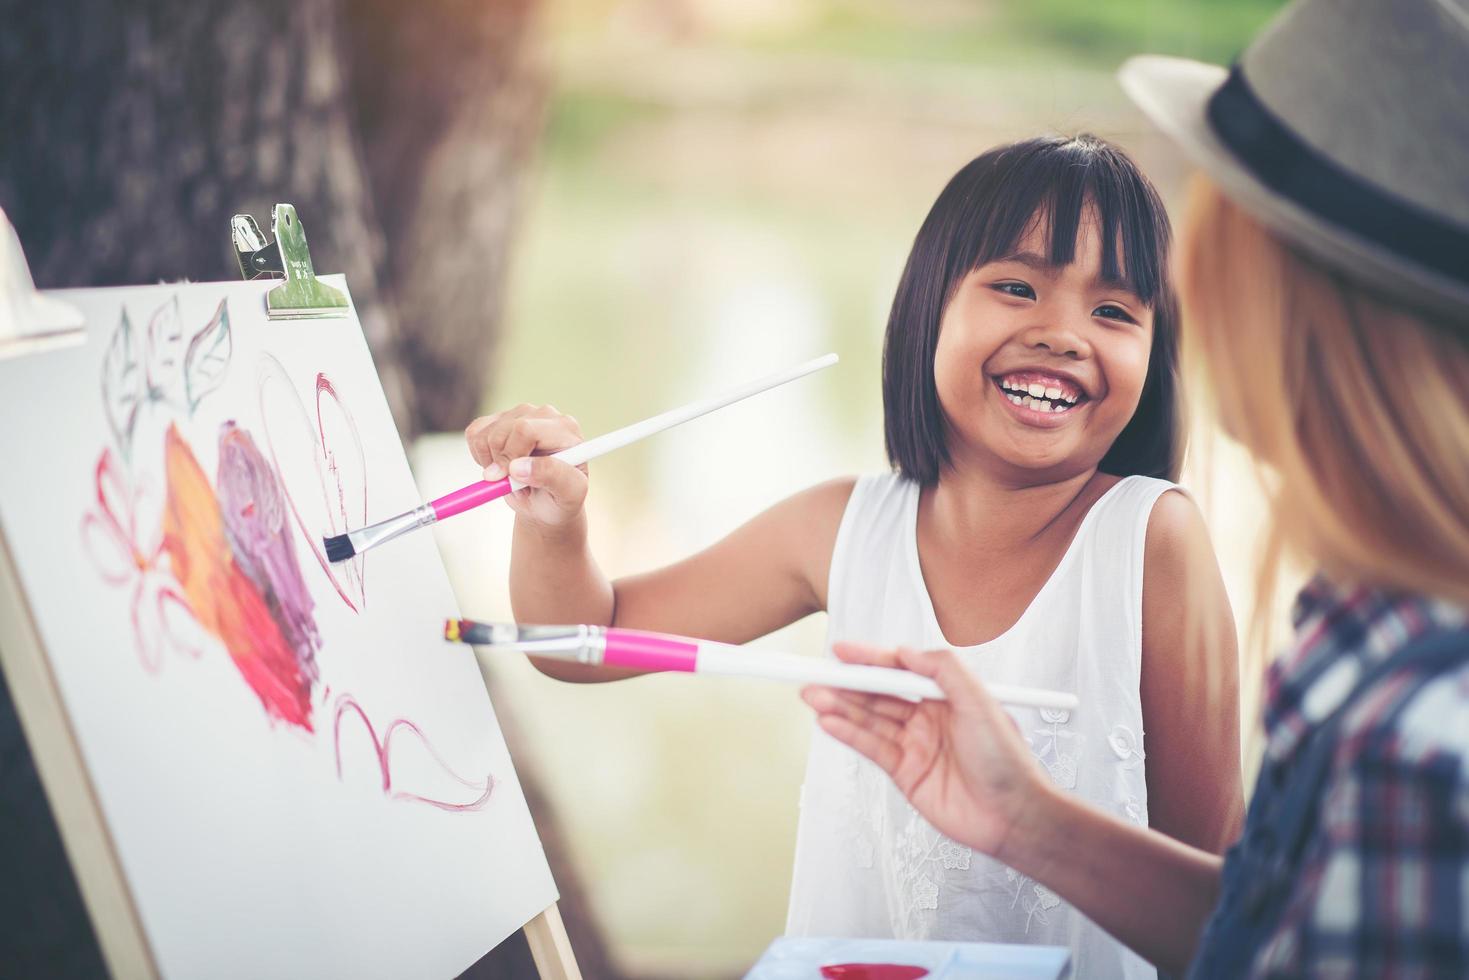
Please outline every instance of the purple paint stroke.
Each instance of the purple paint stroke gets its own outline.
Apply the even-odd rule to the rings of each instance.
[[[314,602],[304,581],[290,532],[287,503],[273,467],[269,464],[248,433],[229,420],[221,426],[216,489],[226,531],[236,562],[264,597],[272,617],[278,623],[289,645],[294,649],[307,683],[314,683],[319,674],[315,656],[322,642],[314,617]]]

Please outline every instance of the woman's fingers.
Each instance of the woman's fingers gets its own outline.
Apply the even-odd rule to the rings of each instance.
[[[900,663],[906,668],[933,678],[945,694],[951,707],[972,717],[980,716],[992,724],[1006,726],[1018,735],[1021,729],[1014,717],[993,697],[978,678],[959,658],[952,650],[942,649],[922,652],[900,650]]]
[[[902,760],[902,750],[898,743],[862,726],[858,725],[839,715],[831,714],[819,714],[818,723],[827,734],[851,747],[871,760],[891,776],[895,775]]]
[[[900,667],[896,649],[872,646],[865,644],[849,642],[836,642],[833,647],[834,653],[838,659],[848,663],[887,667]]]
[[[989,698],[980,681],[968,670],[955,652],[947,648],[921,652],[910,648],[881,648],[858,643],[838,642],[833,647],[836,657],[848,663],[905,669],[935,680],[952,701],[972,703],[975,698]]]
[[[935,680],[952,704],[974,706],[986,703],[996,704],[984,688],[982,683],[963,663],[955,652],[949,649],[940,649],[920,652],[901,648],[898,652],[898,662],[901,667]]]
[[[879,694],[838,689],[834,692],[838,698],[854,706],[900,723],[905,723],[918,708],[918,704],[898,697]]]
[[[842,717],[856,725],[870,729],[880,736],[893,741],[899,740],[903,732],[903,724],[907,719],[876,710],[859,695],[854,696],[853,692],[841,691],[823,687],[810,687],[802,691],[803,700],[821,715]]]

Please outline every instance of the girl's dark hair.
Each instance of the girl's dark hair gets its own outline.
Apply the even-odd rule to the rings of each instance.
[[[897,289],[886,330],[882,368],[886,444],[889,461],[903,475],[928,486],[950,462],[946,423],[934,380],[934,359],[943,313],[960,282],[974,269],[1013,252],[1038,215],[1049,238],[1049,261],[1059,266],[1073,262],[1078,229],[1090,205],[1100,223],[1103,277],[1121,281],[1153,310],[1153,336],[1149,368],[1137,410],[1099,464],[1101,470],[1118,475],[1140,474],[1176,480],[1183,456],[1183,414],[1178,380],[1178,305],[1166,272],[1171,230],[1165,209],[1154,187],[1121,149],[1093,135],[1039,137],[991,149],[962,168],[944,188],[920,228]]]

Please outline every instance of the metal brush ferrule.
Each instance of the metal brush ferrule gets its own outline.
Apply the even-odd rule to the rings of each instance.
[[[389,519],[348,533],[356,554],[360,555],[365,551],[378,546],[416,529],[436,523],[437,517],[431,505],[424,504],[413,510]]]
[[[602,663],[605,650],[605,631],[600,627],[579,625],[575,626],[519,626],[515,639],[505,645],[531,656],[541,656],[591,665],[598,665]]]

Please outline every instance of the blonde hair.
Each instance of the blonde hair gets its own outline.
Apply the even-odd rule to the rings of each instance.
[[[1272,597],[1284,559],[1324,572],[1333,581],[1417,592],[1469,605],[1469,311],[1457,322],[1416,312],[1297,252],[1227,199],[1210,181],[1197,176],[1190,189],[1177,266],[1183,306],[1183,348],[1191,373],[1210,390],[1223,428],[1256,456],[1271,507],[1256,585],[1257,604],[1250,634],[1262,646],[1268,634]]]

